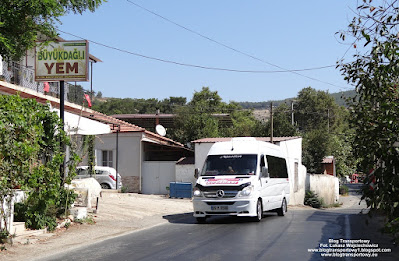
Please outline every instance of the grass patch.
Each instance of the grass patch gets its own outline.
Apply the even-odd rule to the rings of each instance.
[[[87,224],[92,225],[96,223],[92,216],[89,216],[83,219],[75,219],[74,222],[76,223],[83,224]]]

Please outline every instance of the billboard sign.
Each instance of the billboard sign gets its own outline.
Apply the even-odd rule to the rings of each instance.
[[[88,41],[61,41],[59,42],[54,42],[50,43],[46,46],[37,46],[35,53],[35,81],[89,81],[88,69],[89,55]]]

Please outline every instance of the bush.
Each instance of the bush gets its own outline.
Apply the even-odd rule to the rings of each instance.
[[[25,214],[27,210],[27,208],[25,204],[23,203],[15,203],[14,206],[14,221],[17,222],[24,222],[26,221],[26,217]]]
[[[9,237],[10,236],[9,232],[5,229],[1,229],[0,232],[0,243],[5,243]]]
[[[323,204],[323,200],[320,198],[319,198],[317,194],[312,191],[308,191],[310,190],[306,191],[305,196],[304,204],[307,205],[308,205],[314,208],[321,208]]]
[[[344,185],[341,185],[339,188],[339,194],[342,195],[348,195],[349,190],[348,186]]]

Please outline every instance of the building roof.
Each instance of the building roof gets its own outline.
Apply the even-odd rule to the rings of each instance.
[[[195,158],[193,157],[183,157],[177,161],[176,164],[177,165],[191,165],[195,163]]]
[[[64,110],[84,117],[102,122],[110,125],[113,133],[116,133],[118,130],[120,133],[133,132],[140,132],[144,133],[146,137],[159,143],[164,145],[180,147],[184,147],[184,145],[171,139],[161,136],[146,129],[124,121],[108,116],[104,114],[76,104],[65,101],[64,104]],[[57,98],[37,92],[31,89],[19,86],[9,83],[0,80],[0,94],[19,95],[23,98],[30,98],[34,99],[43,104],[50,103],[52,107],[60,108],[60,100]]]
[[[323,159],[322,164],[330,164],[334,162],[334,157],[332,156],[327,156]]]
[[[194,143],[213,143],[227,141],[229,141],[233,138],[231,137],[220,137],[218,138],[205,138],[192,141]],[[293,136],[291,137],[273,137],[273,142],[279,142],[291,140],[301,138],[300,136]],[[260,141],[269,142],[271,141],[270,137],[255,137],[256,140]]]
[[[162,125],[166,128],[173,128],[176,117],[176,114],[164,114],[158,113],[160,114],[121,114],[111,115],[112,117],[120,119],[131,123],[136,124],[145,128],[154,128],[157,122]],[[218,113],[220,114],[212,114],[213,118],[214,117],[224,124],[231,125],[232,123],[231,116],[228,114],[224,114]]]

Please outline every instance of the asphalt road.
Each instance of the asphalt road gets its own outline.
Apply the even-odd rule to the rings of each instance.
[[[313,249],[328,251],[348,248],[338,246],[320,247],[320,244],[335,244],[335,239],[341,244],[340,239],[363,240],[371,240],[366,244],[377,244],[378,246],[367,246],[351,248],[366,254],[368,249],[371,254],[377,253],[378,257],[371,258],[371,260],[399,260],[399,249],[392,244],[389,237],[378,232],[376,224],[366,224],[367,215],[359,213],[363,206],[355,206],[347,209],[340,208],[328,210],[302,209],[298,208],[292,209],[283,217],[278,216],[274,213],[267,213],[260,223],[249,220],[230,217],[213,217],[207,220],[207,224],[197,224],[191,213],[163,217],[169,220],[168,224],[137,232],[105,241],[41,260],[139,260],[147,261],[162,260],[255,260],[357,260],[357,257],[343,257],[327,258]],[[379,253],[383,249],[390,249],[392,253]]]

